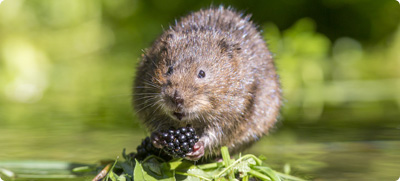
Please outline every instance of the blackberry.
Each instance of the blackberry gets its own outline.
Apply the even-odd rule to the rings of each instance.
[[[160,157],[166,160],[170,160],[173,157],[185,157],[186,154],[193,151],[193,147],[199,138],[196,134],[195,129],[189,125],[176,129],[172,127],[165,131],[161,132],[153,132],[154,135],[152,137],[156,138],[156,141],[160,143],[163,147],[163,149],[155,148],[151,142],[150,137],[147,137],[141,141],[143,142],[137,147],[137,153],[133,155],[135,159],[139,160],[143,160],[147,157],[151,155],[155,155]]]
[[[142,142],[137,148],[137,152],[134,157],[135,159],[139,160],[143,160],[147,157],[151,155],[155,155],[165,159],[168,160],[172,158],[169,156],[160,149],[157,148],[152,145],[150,137],[146,137]]]
[[[196,134],[195,129],[193,128],[189,125],[185,126],[187,127],[183,127],[176,129],[172,127],[167,130],[160,133],[158,134],[161,135],[159,142],[162,144],[164,153],[165,152],[172,157],[185,157],[186,154],[193,151],[193,147],[195,144],[199,139],[199,138]]]

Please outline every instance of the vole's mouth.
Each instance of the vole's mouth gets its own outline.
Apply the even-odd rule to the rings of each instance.
[[[183,120],[181,119],[185,117],[185,113],[181,112],[173,112],[173,115],[179,120]]]

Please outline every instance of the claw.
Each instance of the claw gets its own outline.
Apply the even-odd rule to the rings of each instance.
[[[199,160],[200,158],[204,156],[204,142],[202,141],[197,142],[194,146],[192,152],[186,154],[185,159],[195,161]]]
[[[151,138],[151,143],[152,143],[154,147],[161,149],[163,148],[162,143],[160,141],[160,136],[157,132],[153,132],[151,135],[150,140]]]

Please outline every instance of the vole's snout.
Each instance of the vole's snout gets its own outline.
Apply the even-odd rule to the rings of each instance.
[[[173,116],[174,117],[179,120],[181,120],[185,117],[185,113],[183,112],[184,100],[183,98],[177,90],[173,90],[173,93],[169,94],[165,94],[165,100],[169,106],[172,112],[171,112]]]
[[[175,103],[179,109],[180,108],[182,107],[184,103],[184,99],[180,96],[176,90],[175,90],[174,94],[174,98],[173,98],[175,102]]]
[[[182,109],[182,108],[184,104],[184,100],[177,90],[176,89],[173,93],[173,95],[168,95],[167,93],[166,98],[166,99],[172,103],[178,110]]]
[[[178,92],[176,89],[173,96],[173,100],[178,109],[182,109],[184,102],[184,100]]]

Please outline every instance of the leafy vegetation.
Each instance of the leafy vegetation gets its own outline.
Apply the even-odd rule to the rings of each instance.
[[[212,163],[202,164],[196,164],[192,162],[181,159],[174,159],[170,161],[166,161],[159,157],[152,155],[141,161],[136,160],[123,152],[124,161],[117,160],[113,163],[108,164],[95,178],[99,180],[102,176],[105,180],[119,181],[140,180],[152,181],[159,180],[201,180],[205,181],[218,180],[231,180],[240,179],[246,181],[253,177],[263,180],[276,181],[286,180],[301,181],[304,180],[290,175],[287,173],[280,173],[263,164],[262,157],[257,157],[251,154],[241,155],[236,159],[232,159],[226,146],[221,148],[222,157],[222,161],[217,161]],[[79,168],[76,168],[76,170],[83,170]],[[109,174],[104,175],[105,171]]]

